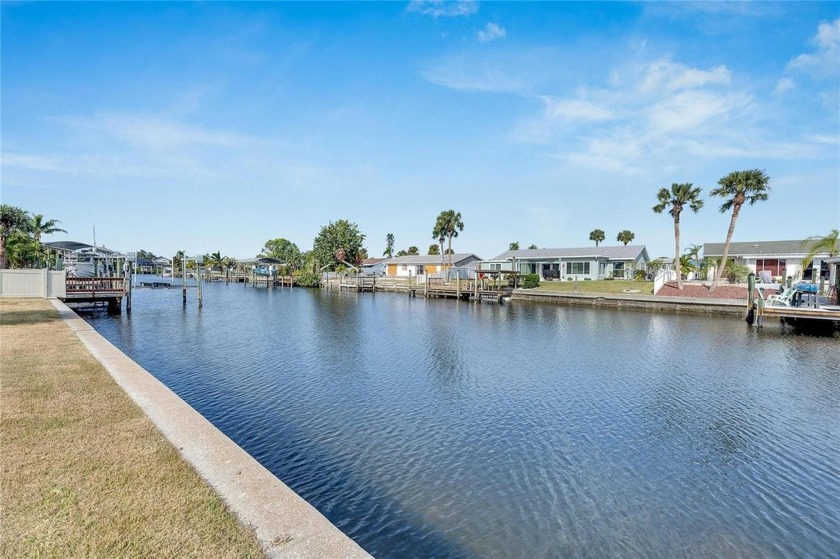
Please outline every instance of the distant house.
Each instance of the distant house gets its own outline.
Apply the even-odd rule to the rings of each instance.
[[[509,250],[492,259],[481,263],[479,270],[512,270],[522,274],[538,274],[543,278],[558,279],[603,279],[609,277],[632,277],[633,270],[644,269],[649,261],[649,257],[645,245],[629,245],[627,246],[606,246],[598,247]]]
[[[390,259],[386,258],[369,258],[362,261],[360,267],[361,272],[365,274],[372,275],[381,276],[385,275],[386,267],[386,262]]]
[[[767,271],[772,277],[781,280],[782,275],[811,280],[815,265],[822,277],[829,277],[829,266],[826,260],[830,257],[828,252],[816,254],[812,263],[804,271],[802,267],[803,259],[809,251],[809,240],[788,240],[782,241],[731,242],[729,251],[728,258],[733,259],[737,265],[747,266],[751,272],[758,274],[763,271]],[[720,260],[723,255],[724,243],[705,243],[703,247],[704,257]]]
[[[138,272],[142,274],[147,274],[162,273],[163,270],[171,266],[171,260],[165,257],[155,257],[153,258],[137,258],[136,264]]]
[[[396,257],[387,261],[387,269],[386,273],[388,277],[407,277],[410,275],[413,277],[442,272],[444,268],[444,262],[449,267],[449,255],[444,256],[438,255],[412,255],[408,256]],[[451,255],[452,267],[467,267],[470,263],[481,261],[481,257],[471,253],[457,253]]]

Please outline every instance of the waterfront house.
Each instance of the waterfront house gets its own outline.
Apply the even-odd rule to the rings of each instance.
[[[389,259],[387,258],[368,258],[361,261],[360,270],[363,274],[367,275],[384,276],[386,271],[386,264]]]
[[[645,245],[628,245],[626,246],[611,246],[572,248],[557,248],[514,250],[509,250],[490,260],[481,262],[478,271],[508,270],[523,274],[539,274],[543,279],[590,280],[609,278],[632,278],[634,270],[644,270],[650,260]]]
[[[767,241],[731,242],[728,257],[734,260],[736,264],[748,267],[750,271],[758,275],[764,270],[777,281],[781,281],[782,276],[790,276],[796,278],[810,280],[813,276],[813,271],[816,267],[822,277],[829,278],[829,267],[827,260],[830,256],[828,252],[820,253],[815,255],[812,263],[803,271],[802,267],[803,259],[809,251],[810,242],[806,240],[789,240],[785,241]],[[718,260],[722,259],[724,243],[705,243],[703,247],[704,257]],[[709,277],[714,273],[716,267],[710,266]]]
[[[443,271],[444,265],[449,266],[449,261],[450,255],[411,255],[398,257],[388,260],[386,273],[388,277],[413,277],[422,276],[428,274],[435,274]],[[471,253],[457,253],[451,255],[451,259],[452,267],[460,268],[465,267],[474,262],[481,261],[481,257]]]

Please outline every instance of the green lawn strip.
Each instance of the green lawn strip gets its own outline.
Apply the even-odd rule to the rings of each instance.
[[[211,488],[206,484],[121,389],[62,321],[47,300],[32,299],[0,301],[0,435],[1,468],[0,478],[1,557],[263,557],[257,541],[250,528],[240,525]]]
[[[647,281],[625,280],[599,280],[595,281],[541,281],[540,286],[536,289],[540,291],[591,293],[598,293],[651,295],[653,290],[653,282]],[[635,292],[629,292],[624,290],[639,290]]]

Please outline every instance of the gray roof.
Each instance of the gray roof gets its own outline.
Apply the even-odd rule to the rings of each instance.
[[[411,255],[407,256],[396,257],[389,260],[388,264],[434,265],[443,263],[443,256],[439,255]],[[451,260],[454,266],[471,257],[481,261],[480,257],[472,253],[456,253],[451,255]],[[446,262],[449,263],[449,255],[446,255]]]
[[[595,258],[605,258],[613,260],[635,260],[646,249],[644,245],[608,246],[572,248],[556,248],[513,250],[509,250],[492,259],[491,261],[517,259],[529,259],[533,260],[542,259]]]
[[[803,256],[809,252],[809,241],[805,240],[789,240],[785,241],[731,242],[729,252],[729,257],[744,256],[788,256],[801,255]],[[704,256],[722,256],[723,252],[724,243],[705,243],[703,247]],[[820,254],[826,255],[829,253],[825,252]]]

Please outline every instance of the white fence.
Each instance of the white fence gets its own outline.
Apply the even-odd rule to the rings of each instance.
[[[49,271],[45,269],[5,269],[0,271],[0,297],[9,298],[53,298],[66,296],[66,288],[65,283],[66,271]]]
[[[669,270],[661,269],[657,274],[654,280],[654,286],[653,293],[656,294],[663,287],[666,282],[671,281],[676,281],[676,270]]]

